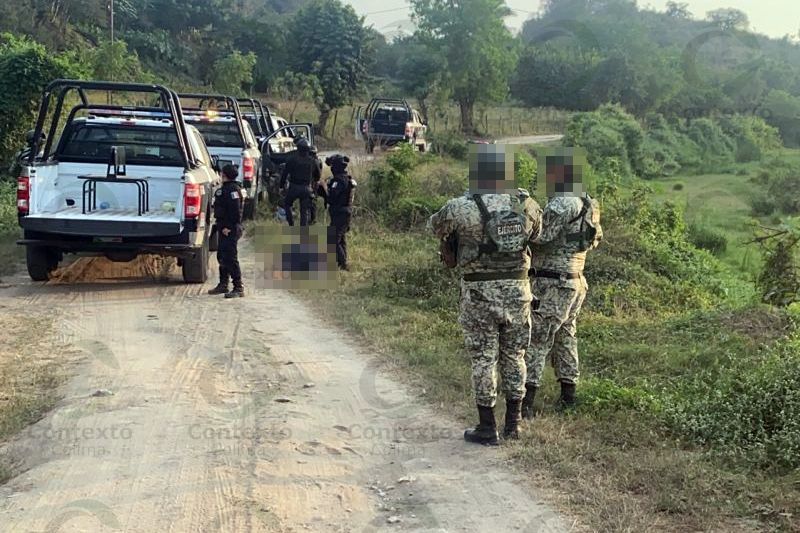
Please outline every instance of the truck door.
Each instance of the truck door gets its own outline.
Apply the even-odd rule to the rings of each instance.
[[[366,127],[366,119],[364,115],[364,106],[360,106],[356,109],[355,116],[355,140],[363,142],[365,139]]]

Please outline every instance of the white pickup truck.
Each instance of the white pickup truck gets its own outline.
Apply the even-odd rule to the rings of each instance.
[[[243,117],[238,101],[232,97],[221,95],[195,94],[179,94],[187,123],[197,128],[203,136],[210,153],[218,158],[220,167],[230,164],[237,166],[239,170],[239,178],[246,193],[243,215],[245,219],[253,219],[258,210],[259,201],[266,197],[266,188],[262,182],[262,156],[256,136],[251,126]]]
[[[31,137],[30,155],[24,163],[18,181],[17,200],[19,223],[23,230],[23,239],[17,242],[27,248],[27,266],[31,279],[45,282],[66,253],[103,255],[114,261],[130,261],[142,253],[177,257],[186,283],[204,283],[208,276],[211,200],[220,180],[216,164],[209,153],[199,132],[185,123],[177,95],[165,87],[150,85],[57,80],[45,89],[35,131]],[[128,101],[135,95],[152,100],[155,93],[161,106],[94,104],[90,99]],[[68,102],[79,102],[63,117]],[[50,128],[44,136],[46,122]]]

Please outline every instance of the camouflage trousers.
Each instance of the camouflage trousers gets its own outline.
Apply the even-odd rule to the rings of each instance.
[[[519,400],[525,395],[525,351],[530,339],[530,303],[532,298],[527,280],[500,280],[483,282],[462,282],[460,322],[464,332],[466,349],[471,357],[473,386],[476,402],[480,406],[492,407],[496,404],[498,384],[498,369],[501,378],[506,399]]]
[[[533,294],[540,300],[539,309],[532,312],[532,327],[531,342],[526,354],[527,384],[539,387],[546,362],[549,359],[554,369],[556,377],[560,382],[577,383],[579,376],[579,360],[576,333],[576,322],[587,293],[588,287],[584,277],[578,279],[564,280],[545,278],[536,278],[532,283]]]

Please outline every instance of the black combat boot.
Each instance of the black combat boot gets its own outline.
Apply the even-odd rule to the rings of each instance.
[[[526,393],[521,406],[521,414],[523,419],[528,420],[532,420],[536,416],[534,408],[534,403],[538,387],[531,384],[526,384]]]
[[[214,288],[208,291],[209,296],[210,295],[214,295],[227,294],[228,292],[228,286],[226,285],[219,284]]]
[[[576,385],[573,383],[569,383],[561,382],[561,394],[557,405],[557,409],[562,412],[574,409],[576,405],[576,397],[575,399]]]
[[[226,299],[239,298],[243,298],[245,295],[243,287],[234,287],[232,291],[226,293],[225,296]]]
[[[475,428],[466,430],[464,434],[464,441],[475,443],[486,445],[495,446],[499,444],[498,436],[493,408],[478,405],[479,423]]]
[[[521,419],[522,400],[511,400],[507,399],[506,404],[505,424],[503,434],[504,439],[511,440],[516,440],[519,438],[519,434],[518,430]]]

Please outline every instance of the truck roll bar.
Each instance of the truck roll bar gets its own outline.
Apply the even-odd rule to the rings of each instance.
[[[227,112],[232,111],[236,119],[237,125],[243,144],[245,143],[246,138],[243,126],[243,117],[237,99],[231,96],[215,94],[193,93],[178,93],[177,97],[179,101],[186,99],[200,100],[199,107],[186,107],[185,110],[198,111],[206,111],[209,109],[203,107],[204,102],[206,104],[212,100],[225,102],[228,107]]]
[[[128,92],[151,93],[158,95],[163,110],[169,113],[177,133],[179,148],[186,169],[196,168],[199,164],[190,148],[189,137],[187,132],[179,99],[174,91],[160,85],[117,82],[99,81],[87,81],[64,79],[59,79],[50,83],[43,92],[41,104],[28,161],[31,165],[35,162],[41,143],[40,139],[47,119],[49,110],[55,92],[56,95],[56,105],[49,130],[50,134],[45,141],[42,158],[47,159],[50,155],[56,131],[62,115],[65,99],[71,91],[77,92],[81,100],[81,107],[85,109],[90,106],[86,91]],[[127,106],[128,109],[136,109],[141,106]],[[118,106],[105,106],[108,110]],[[70,120],[74,115],[74,110],[70,114]]]

